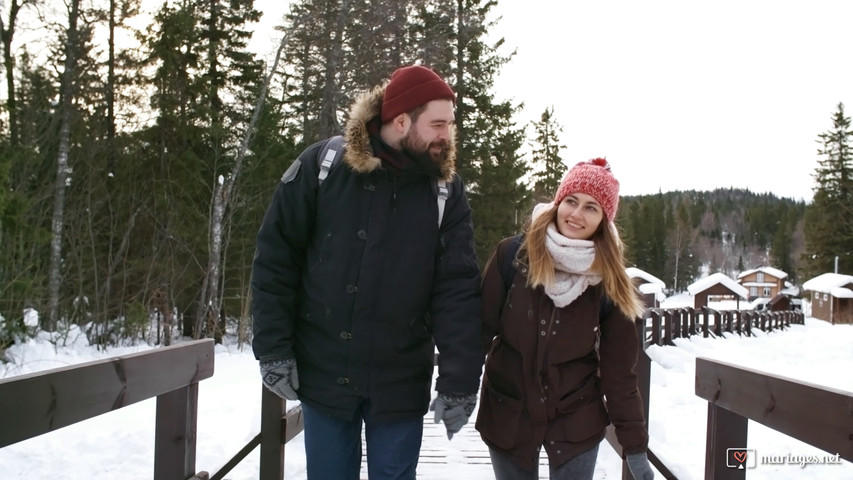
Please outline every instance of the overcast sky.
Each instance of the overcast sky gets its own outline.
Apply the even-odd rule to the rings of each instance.
[[[798,199],[812,199],[813,173],[817,165],[818,135],[832,129],[832,116],[840,102],[853,109],[853,20],[853,0],[718,0],[711,2],[680,0],[561,0],[499,0],[494,13],[503,17],[497,25],[506,42],[503,54],[517,48],[517,55],[504,67],[495,87],[496,98],[525,102],[520,124],[539,119],[545,108],[553,107],[556,120],[562,125],[563,158],[567,165],[603,155],[610,161],[625,195],[652,194],[661,191],[738,187]],[[279,23],[286,6],[273,0],[257,0],[256,7],[264,12],[263,24]],[[273,50],[272,39],[257,35],[256,44]]]

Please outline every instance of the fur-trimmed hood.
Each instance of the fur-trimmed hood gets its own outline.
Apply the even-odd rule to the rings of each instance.
[[[347,147],[343,158],[344,162],[357,172],[362,173],[370,172],[381,167],[381,160],[373,154],[370,142],[367,124],[372,119],[379,117],[385,89],[387,87],[387,83],[374,88],[358,97],[351,107],[349,117],[344,130],[344,136]],[[456,145],[455,126],[450,126],[449,153],[445,161],[439,166],[443,180],[451,182],[455,173]]]

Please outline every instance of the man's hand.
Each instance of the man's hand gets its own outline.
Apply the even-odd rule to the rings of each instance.
[[[298,396],[296,392],[299,388],[298,374],[295,358],[287,358],[285,359],[279,359],[263,361],[260,364],[260,369],[263,382],[268,389],[279,396],[288,400],[297,400]]]
[[[457,433],[467,422],[476,405],[477,398],[476,394],[457,394],[439,393],[430,406],[430,410],[435,412],[434,419],[435,423],[439,423],[443,420],[446,426],[448,439],[452,439],[453,434]]]

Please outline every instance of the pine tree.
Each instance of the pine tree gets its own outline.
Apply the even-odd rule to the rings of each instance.
[[[559,136],[563,129],[554,117],[554,110],[551,106],[542,113],[540,121],[532,124],[534,137],[532,155],[532,163],[538,168],[534,175],[534,191],[537,199],[544,200],[552,196],[559,184],[566,169],[559,152],[566,145],[561,145]]]
[[[806,278],[834,270],[835,257],[839,258],[839,272],[853,270],[853,176],[853,156],[851,156],[850,143],[852,134],[850,118],[845,115],[843,103],[839,103],[837,111],[833,115],[833,129],[819,135],[819,144],[818,155],[822,157],[819,161],[813,177],[815,181],[813,203],[807,208],[805,220],[806,245],[804,274]]]

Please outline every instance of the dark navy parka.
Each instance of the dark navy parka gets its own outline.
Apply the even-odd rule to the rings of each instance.
[[[455,146],[440,172],[451,188],[439,229],[435,180],[416,169],[392,174],[372,153],[366,123],[379,115],[384,86],[363,95],[354,105],[345,131],[346,149],[342,160],[319,187],[317,158],[326,140],[307,148],[282,177],[259,231],[252,275],[253,352],[258,360],[295,357],[299,376],[299,400],[338,418],[351,419],[362,401],[369,398],[370,414],[377,419],[397,419],[423,416],[428,409],[436,345],[440,354],[436,391],[448,393],[477,393],[484,358],[479,345],[481,306],[479,295],[480,274],[474,248],[471,212],[461,179],[455,173]]]

